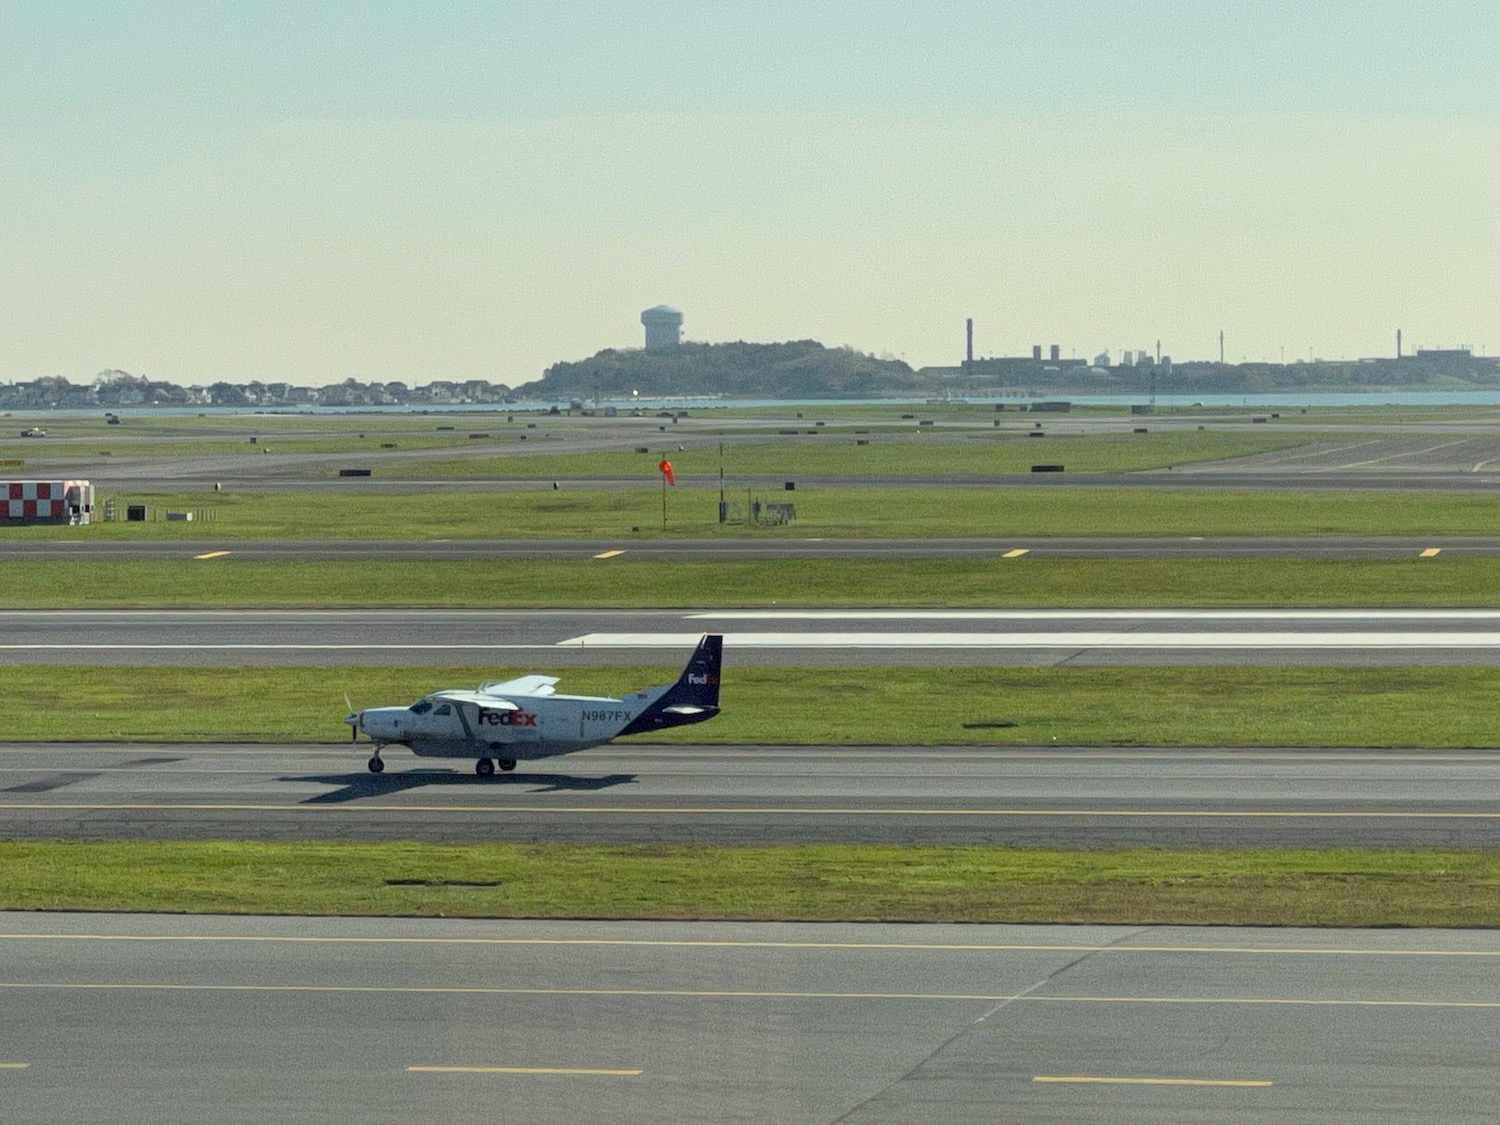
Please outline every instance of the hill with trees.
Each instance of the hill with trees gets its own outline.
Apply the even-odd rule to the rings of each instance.
[[[528,398],[577,399],[629,397],[634,391],[645,397],[728,396],[740,398],[818,398],[865,397],[921,391],[925,384],[906,362],[878,358],[846,348],[828,348],[813,340],[766,344],[740,342],[713,344],[688,343],[658,350],[606,350],[582,361],[557,363],[548,368],[541,379],[517,389]]]

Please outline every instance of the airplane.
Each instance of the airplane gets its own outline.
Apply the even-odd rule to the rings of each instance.
[[[350,713],[344,720],[356,742],[361,731],[374,742],[374,752],[366,765],[373,774],[384,771],[383,747],[402,744],[418,756],[472,758],[478,777],[492,777],[497,761],[502,772],[514,770],[518,761],[551,757],[599,745],[623,735],[643,733],[705,721],[717,716],[723,635],[705,633],[676,683],[646,688],[619,698],[555,694],[556,676],[529,675],[508,681],[482,684],[477,690],[440,690],[424,696],[409,707],[381,707]]]

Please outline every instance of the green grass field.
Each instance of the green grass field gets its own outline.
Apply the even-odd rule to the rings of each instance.
[[[278,562],[237,558],[226,539],[227,557],[165,561],[0,562],[0,582],[8,608],[432,607],[437,608],[724,608],[901,606],[910,608],[1095,607],[1486,607],[1495,605],[1500,587],[1500,558],[1454,557],[1369,560],[1101,559],[1002,558],[1003,543],[986,559],[806,559],[678,561],[631,559],[628,539],[621,539],[624,556],[596,560],[583,550],[575,560],[505,560]]]
[[[966,487],[800,486],[787,493],[780,478],[767,487],[728,490],[726,499],[748,510],[749,500],[795,504],[795,522],[777,527],[718,523],[718,483],[683,478],[667,494],[667,527],[663,529],[662,490],[654,474],[634,487],[586,489],[537,485],[510,491],[381,493],[110,493],[122,516],[128,504],[144,503],[156,516],[173,509],[212,509],[213,523],[100,522],[84,526],[5,528],[0,533],[10,538],[75,541],[304,539],[581,538],[731,538],[1013,538],[1021,536],[1401,536],[1490,535],[1500,531],[1500,502],[1484,493],[1316,492],[1259,493],[1210,489],[1131,489]]]
[[[723,674],[722,714],[709,723],[651,735],[650,743],[920,746],[1207,746],[1490,747],[1500,731],[1500,668],[1263,668],[1221,667],[884,668],[876,676],[866,669],[735,667],[731,648]],[[521,673],[550,671],[562,677],[564,691],[607,695],[674,680],[681,666],[550,669],[544,657],[513,666],[429,668],[232,668],[82,667],[67,672],[68,707],[57,707],[59,671],[45,666],[0,667],[8,741],[346,742],[344,694],[358,707],[407,704],[433,689],[471,686]],[[360,766],[364,754],[351,748],[351,769]]]
[[[135,842],[113,844],[0,841],[0,910],[108,910],[185,913],[553,918],[1091,923],[1340,926],[1500,926],[1500,855],[1491,852],[1314,850],[1216,851],[1050,851],[1030,849],[850,847],[719,848],[384,844],[303,844]]]

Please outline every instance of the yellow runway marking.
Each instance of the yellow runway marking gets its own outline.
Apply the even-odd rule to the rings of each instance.
[[[1423,1009],[1436,1010],[1500,1010],[1500,1001],[1475,1001],[1269,997],[1061,996],[1005,993],[949,993],[768,990],[453,986],[308,985],[212,984],[70,982],[0,982],[0,991],[36,991],[293,994],[324,995],[515,996],[602,998],[905,1001],[990,1004],[1003,1003],[1102,1004]]]
[[[0,1062],[0,1070],[17,1070],[29,1068],[30,1063],[14,1062]]]
[[[1436,557],[1440,552],[1441,548],[1427,548],[1420,553],[1420,557],[1425,558],[1429,558]]]
[[[80,803],[2,802],[0,811],[248,811],[331,814],[392,813],[485,813],[503,815],[681,816],[685,815],[754,816],[777,815],[817,817],[868,816],[1051,818],[1064,817],[1103,819],[1139,818],[1184,819],[1263,819],[1500,820],[1500,811],[1468,812],[1235,810],[1163,810],[1146,808],[1130,810],[963,808],[950,809],[866,807],[720,807],[432,805],[297,805],[237,803]]]
[[[197,555],[193,557],[200,560],[217,558],[229,555],[232,552],[228,550],[219,550]]]
[[[1018,548],[1008,551],[1001,556],[1004,558],[1015,558],[1020,557],[1029,552],[1030,549]]]
[[[1085,1083],[1192,1086],[1235,1087],[1270,1087],[1273,1083],[1267,1080],[1219,1080],[1115,1077],[1099,1076],[1036,1076],[1031,1081],[1039,1083]]]
[[[618,556],[625,552],[621,549],[613,549],[592,556],[596,559],[606,559]]]
[[[469,1066],[409,1066],[405,1068],[407,1072],[430,1073],[467,1073],[589,1076],[637,1076],[643,1073],[641,1069],[611,1069]]]

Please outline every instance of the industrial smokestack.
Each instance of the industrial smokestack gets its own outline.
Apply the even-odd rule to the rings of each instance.
[[[973,318],[967,318],[966,323],[966,358],[967,362],[972,363],[974,359],[973,340]]]
[[[1398,327],[1396,334],[1396,357],[1398,360],[1402,358],[1402,331]]]

